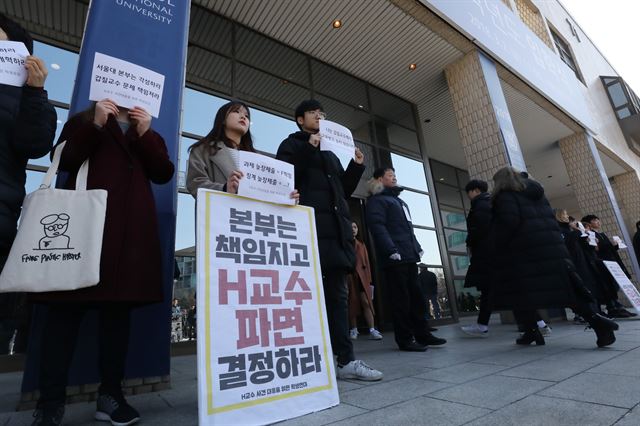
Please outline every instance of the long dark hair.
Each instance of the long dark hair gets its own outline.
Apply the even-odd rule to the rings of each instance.
[[[214,155],[218,152],[217,142],[221,141],[227,146],[231,148],[235,147],[234,142],[227,137],[225,133],[225,121],[229,113],[237,111],[241,108],[245,109],[250,120],[250,111],[247,105],[240,101],[231,101],[222,106],[217,112],[214,121],[213,127],[209,133],[189,148],[191,150],[203,144],[210,145],[210,154]],[[250,130],[248,130],[242,137],[238,149],[246,151],[255,152],[251,135]]]

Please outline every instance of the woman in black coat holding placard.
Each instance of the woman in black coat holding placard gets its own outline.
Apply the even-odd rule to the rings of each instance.
[[[597,314],[590,305],[595,300],[576,271],[551,208],[544,194],[544,190],[540,184],[512,167],[504,167],[494,175],[492,230],[492,249],[494,254],[495,278],[492,282],[492,299],[494,310],[507,309],[513,310],[517,320],[525,326],[525,333],[516,340],[517,344],[527,345],[535,341],[539,345],[546,343],[536,325],[535,309],[571,307],[587,320],[596,333],[598,346],[610,345],[616,340],[613,331],[618,328],[617,324]]]

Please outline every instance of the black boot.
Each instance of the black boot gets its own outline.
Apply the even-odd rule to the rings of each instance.
[[[525,331],[522,336],[516,339],[516,344],[521,345],[529,345],[535,341],[536,345],[545,345],[545,341],[538,327],[534,329],[530,329]]]
[[[614,334],[614,330],[618,330],[619,326],[617,323],[599,314],[595,313],[589,317],[585,317],[589,324],[589,327],[593,329],[597,336],[597,346],[602,347],[610,345],[614,343],[616,339]]]

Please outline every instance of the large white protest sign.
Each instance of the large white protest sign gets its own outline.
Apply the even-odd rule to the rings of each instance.
[[[238,152],[239,169],[244,175],[239,184],[238,191],[238,195],[275,203],[292,205],[296,203],[290,196],[294,189],[294,166],[290,164],[267,156],[252,152],[242,150]]]
[[[0,84],[4,84],[13,86],[22,87],[27,80],[28,74],[25,65],[25,58],[30,55],[30,54],[25,46],[22,42],[8,41],[0,41]]]
[[[354,158],[355,146],[351,131],[347,128],[337,123],[326,120],[320,120],[319,133],[321,138],[320,149],[324,151],[331,151],[339,157]]]
[[[143,108],[154,117],[158,118],[162,99],[164,83],[164,75],[160,74],[148,69],[126,61],[96,52],[92,71],[90,91],[89,97],[91,101],[98,101],[108,98],[112,100],[119,106],[126,108],[132,108],[136,106]]]
[[[640,313],[640,294],[632,282],[631,282],[618,263],[613,261],[603,261],[605,265],[620,287],[623,292],[627,298],[631,303],[636,310]]]
[[[291,418],[337,405],[339,401],[324,301],[313,208],[301,206],[286,206],[258,201],[223,192],[200,189],[197,195],[197,228],[198,396],[200,425],[221,424],[267,424]]]

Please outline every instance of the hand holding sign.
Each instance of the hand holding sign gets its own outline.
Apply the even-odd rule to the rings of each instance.
[[[27,59],[30,53],[22,42],[8,41],[0,41],[0,57],[2,60],[0,63],[0,84],[4,84],[19,87],[23,87],[29,75],[27,68]]]
[[[132,123],[135,127],[137,133],[140,138],[150,129],[151,121],[151,115],[144,109],[137,106],[128,111],[128,115]]]
[[[320,127],[319,131],[321,140],[320,149],[323,151],[331,151],[339,157],[345,157],[354,158],[354,154],[356,154],[354,141],[351,133],[349,129],[339,124],[326,120],[320,120]],[[362,162],[364,159],[362,155]]]
[[[112,100],[108,99],[104,99],[96,103],[93,122],[96,126],[102,127],[106,124],[109,115],[113,115],[117,117],[119,113],[119,110],[117,106]]]
[[[26,82],[26,85],[31,87],[38,88],[43,88],[46,79],[48,74],[47,68],[44,62],[39,58],[35,56],[27,56],[25,62],[25,67],[28,74]]]
[[[361,165],[364,163],[364,155],[361,150],[357,147],[355,147],[355,151],[354,162]]]
[[[240,179],[245,175],[242,171],[234,170],[229,176],[227,180],[226,187],[226,192],[234,194],[238,194],[238,188],[240,183]]]

